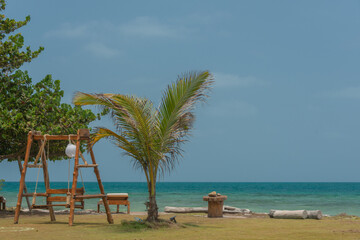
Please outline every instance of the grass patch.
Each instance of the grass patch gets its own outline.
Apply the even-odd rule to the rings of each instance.
[[[151,228],[146,222],[130,221],[126,220],[122,220],[121,223],[121,227],[120,225],[119,229],[125,232],[130,232],[143,231],[147,229]]]
[[[199,225],[192,223],[184,223],[183,222],[182,227],[201,227]]]
[[[101,239],[132,240],[136,239],[157,240],[165,240],[172,239],[191,240],[195,239],[200,240],[216,240],[220,239],[229,240],[237,239],[256,240],[264,239],[283,240],[336,240],[340,239],[345,240],[349,240],[360,239],[360,219],[351,217],[347,215],[335,217],[327,217],[322,220],[314,220],[310,219],[304,220],[259,218],[206,218],[199,216],[195,216],[178,214],[176,218],[177,224],[168,221],[169,215],[160,216],[164,219],[158,223],[151,223],[134,221],[134,217],[144,218],[143,214],[138,216],[123,214],[113,215],[114,220],[114,224],[108,224],[106,220],[106,215],[76,215],[74,225],[69,228],[68,223],[69,215],[57,215],[57,223],[49,223],[49,215],[21,215],[18,226],[13,224],[13,216],[7,215],[0,215],[0,227],[2,227],[0,234],[0,240],[27,239],[38,239],[36,240],[58,239],[62,240],[68,238],[94,240]],[[17,231],[25,229],[29,231]]]
[[[173,223],[173,222],[162,219],[159,219],[159,221],[155,222],[142,221],[140,218],[138,221],[134,221],[124,220],[121,221],[121,227],[118,229],[125,232],[134,232],[147,230],[152,229],[157,229],[170,228],[179,227],[180,224]]]

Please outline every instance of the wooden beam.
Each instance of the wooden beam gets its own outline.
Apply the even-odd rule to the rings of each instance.
[[[85,168],[96,167],[99,165],[97,164],[87,164],[83,165],[78,165],[75,167],[80,168]]]
[[[70,140],[77,140],[77,135],[46,135],[46,137],[44,137],[44,135],[37,135],[33,136],[34,140],[44,140],[46,138],[46,140],[69,140],[69,136],[70,136]],[[80,140],[87,140],[90,138],[88,137],[80,137]]]
[[[48,205],[33,205],[32,208],[35,209],[48,209],[49,208]]]
[[[25,184],[25,178],[27,167],[28,161],[30,156],[30,152],[33,139],[33,136],[31,130],[28,134],[27,140],[27,144],[26,153],[25,155],[23,169],[21,174],[19,190],[18,197],[18,199],[15,212],[14,220],[14,224],[17,224],[19,219],[23,193]]]
[[[71,194],[70,209],[69,222],[69,226],[71,226],[73,225],[75,209],[75,199],[72,197],[76,195],[76,191],[78,175],[78,168],[75,167],[79,164],[80,140],[79,130],[78,133],[76,140],[76,147],[75,158],[74,167],[73,178]]]
[[[55,196],[51,197],[48,197],[48,201],[51,202],[66,202],[66,198],[68,197],[65,196]],[[77,199],[74,201],[79,202],[83,200],[79,200]]]
[[[105,195],[102,198],[107,216],[107,220],[109,224],[113,224],[114,222],[111,213],[110,208],[108,204],[103,185],[101,180],[100,175],[98,168],[98,166],[95,166],[94,168],[94,172],[96,176],[100,190],[101,194]],[[89,150],[92,162],[92,163],[97,165],[96,162],[94,154],[89,140],[88,144],[89,144],[90,147]]]
[[[52,194],[66,194],[68,191],[68,189],[49,189],[48,188],[47,193]],[[84,193],[84,189],[82,188],[76,188],[76,193],[79,193],[83,194]],[[70,190],[71,192],[71,189]]]
[[[18,163],[20,174],[21,175],[23,168],[22,168],[20,156],[19,155],[17,161]],[[31,213],[31,205],[29,199],[29,198],[30,197],[26,196],[26,200],[28,207],[28,208]],[[28,191],[27,190],[26,183],[24,183],[24,193],[25,195]]]
[[[45,197],[47,197],[48,194],[46,193],[37,193],[34,195],[38,196]],[[35,194],[34,193],[25,193],[24,192],[23,197],[31,197]]]
[[[36,164],[28,164],[27,167],[30,168],[43,168],[43,165],[41,164],[37,165],[39,164],[34,165]]]
[[[107,196],[104,194],[94,194],[92,195],[76,195],[75,194],[74,199],[86,199],[99,198],[103,198]]]
[[[46,192],[49,188],[50,190],[49,173],[48,175],[47,161],[45,153],[45,149],[42,153],[41,160],[42,158],[43,171],[45,187],[46,187]],[[56,221],[55,214],[55,213],[52,206],[49,206],[49,210],[50,220],[52,221]],[[47,204],[49,204],[48,197],[52,196],[50,195],[52,194],[48,194],[47,197]]]

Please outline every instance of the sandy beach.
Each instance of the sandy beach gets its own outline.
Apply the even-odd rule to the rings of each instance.
[[[207,218],[206,214],[176,214],[177,224],[173,224],[167,227],[157,229],[137,228],[128,228],[122,221],[133,221],[137,218],[144,219],[146,212],[134,212],[130,214],[119,213],[113,214],[114,224],[107,224],[105,213],[76,214],[73,228],[68,226],[68,213],[56,214],[57,222],[50,222],[48,213],[22,213],[20,219],[19,224],[13,224],[13,212],[6,212],[2,211],[0,215],[0,239],[62,239],[66,238],[79,239],[178,239],[356,239],[360,238],[360,218],[347,215],[330,217],[326,217],[321,220],[314,220],[310,219],[304,220],[270,219],[266,214],[255,214],[246,216],[236,215],[224,215],[224,218]],[[175,215],[173,214],[160,213],[160,218],[166,220]]]

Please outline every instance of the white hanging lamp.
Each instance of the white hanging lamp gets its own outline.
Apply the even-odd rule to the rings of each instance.
[[[76,145],[72,144],[70,138],[70,134],[69,136],[69,143],[66,148],[65,151],[66,155],[71,158],[75,157],[76,149]]]

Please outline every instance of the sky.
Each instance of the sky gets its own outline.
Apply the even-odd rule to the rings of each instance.
[[[74,92],[130,94],[150,98],[157,105],[166,86],[175,81],[179,75],[192,71],[208,70],[214,75],[215,83],[208,103],[198,105],[196,112],[196,122],[189,142],[184,145],[184,155],[175,169],[161,177],[159,181],[182,182],[196,181],[207,182],[278,182],[303,181],[308,182],[345,181],[360,181],[360,110],[360,1],[239,1],[235,0],[213,1],[208,0],[178,1],[106,1],[80,0],[76,1],[20,0],[10,0],[5,11],[7,17],[23,20],[28,14],[32,17],[30,23],[19,30],[25,37],[25,44],[35,49],[39,46],[44,46],[45,50],[38,58],[23,66],[35,83],[49,74],[61,81],[61,87],[65,92],[62,102],[71,103]],[[130,159],[109,142],[103,141],[93,147],[103,181],[145,182],[144,174],[133,168]],[[68,161],[50,163],[50,181],[67,181]],[[20,177],[17,163],[1,162],[0,167],[0,177],[8,181],[18,181]],[[103,126],[114,129],[112,122],[107,119],[92,122],[91,126]],[[83,173],[86,181],[96,181],[94,173],[90,170]],[[29,169],[27,177],[29,181],[36,179],[36,170]]]

